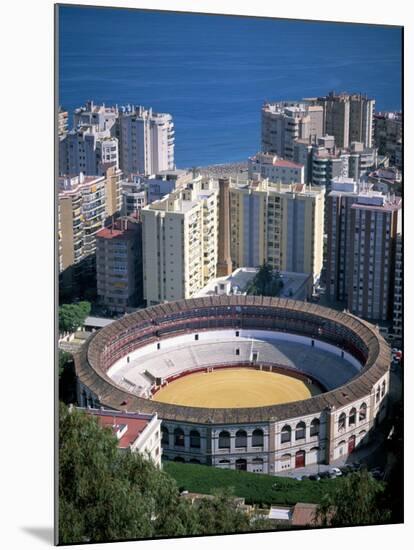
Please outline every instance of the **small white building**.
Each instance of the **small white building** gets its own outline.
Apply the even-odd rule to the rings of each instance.
[[[296,162],[280,158],[271,153],[257,153],[255,156],[248,159],[248,177],[251,179],[267,179],[272,182],[280,182],[284,184],[299,183],[305,183],[305,166]]]
[[[97,417],[98,421],[101,426],[110,428],[118,441],[118,448],[121,450],[129,450],[132,452],[138,452],[146,458],[151,459],[157,467],[161,468],[161,420],[158,419],[157,413],[151,414],[123,412],[89,408],[78,408],[78,410],[83,410],[89,414]]]
[[[239,267],[230,275],[213,279],[202,289],[193,296],[200,297],[215,295],[226,295],[237,294],[245,295],[247,287],[251,282],[258,271],[258,268],[252,267]],[[310,274],[283,271],[279,273],[280,279],[283,284],[280,290],[279,298],[289,298],[299,300],[305,300],[310,299],[312,292],[312,280]]]

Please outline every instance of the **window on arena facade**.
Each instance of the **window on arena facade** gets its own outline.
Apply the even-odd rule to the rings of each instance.
[[[183,430],[179,428],[176,428],[174,431],[174,445],[177,446],[184,446],[185,442],[185,438]]]
[[[291,427],[287,425],[286,425],[282,428],[281,435],[281,443],[291,442]]]
[[[230,446],[230,433],[227,431],[223,431],[219,433],[218,447],[221,449],[228,448],[229,450]]]
[[[310,435],[311,437],[319,435],[320,427],[320,423],[319,419],[316,418],[312,420],[310,427]]]
[[[163,426],[162,425],[161,430],[162,436],[161,443],[165,446],[169,445],[169,432],[167,427]]]
[[[365,420],[366,418],[367,411],[367,407],[366,403],[362,403],[359,410],[359,420],[360,422]]]
[[[245,430],[239,430],[236,432],[235,439],[235,447],[238,448],[246,448],[247,446],[247,434]]]
[[[306,435],[306,424],[303,422],[299,422],[296,427],[295,432],[295,440],[297,440],[304,439]]]
[[[252,446],[257,447],[262,447],[264,444],[264,437],[263,430],[259,429],[255,429],[252,434]]]
[[[346,415],[345,413],[341,413],[339,417],[338,423],[338,427],[339,431],[344,430],[346,426]]]
[[[349,414],[349,426],[354,425],[355,425],[356,421],[356,409],[354,408],[352,408]]]
[[[200,433],[196,430],[191,430],[190,433],[190,447],[193,448],[200,448]]]

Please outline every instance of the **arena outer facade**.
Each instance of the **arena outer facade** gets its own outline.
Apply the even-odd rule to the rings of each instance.
[[[78,381],[78,401],[80,405],[150,413],[157,412],[162,421],[163,459],[202,463],[224,468],[232,468],[272,474],[317,463],[328,464],[352,451],[369,440],[371,429],[386,416],[391,356],[389,347],[374,326],[354,316],[305,302],[265,297],[241,296],[214,296],[161,304],[130,314],[95,333],[74,357]],[[316,340],[332,345],[356,359],[361,365],[361,370],[346,383],[332,390],[301,401],[264,407],[216,409],[180,406],[156,402],[136,395],[115,384],[107,374],[109,368],[117,361],[143,346],[154,343],[160,348],[163,340],[185,334],[195,334],[219,329],[234,330],[237,337],[240,330],[276,331],[305,337],[311,347]]]

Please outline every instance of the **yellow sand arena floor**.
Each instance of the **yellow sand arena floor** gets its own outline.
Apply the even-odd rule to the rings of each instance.
[[[279,373],[273,373],[244,368],[228,368],[207,373],[195,373],[181,378],[168,384],[154,395],[153,400],[166,403],[189,406],[213,408],[231,407],[235,408],[246,407],[254,407],[285,403],[305,399],[320,392],[315,385],[309,385],[302,381]]]

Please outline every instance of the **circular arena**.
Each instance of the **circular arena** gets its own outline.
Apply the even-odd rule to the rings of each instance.
[[[163,458],[259,472],[274,473],[318,463],[331,463],[368,441],[373,426],[385,416],[389,381],[390,350],[375,327],[351,315],[304,302],[264,297],[238,296],[213,296],[163,304],[138,311],[112,323],[91,336],[75,358],[78,381],[78,400],[80,405],[158,414],[162,421]]]

